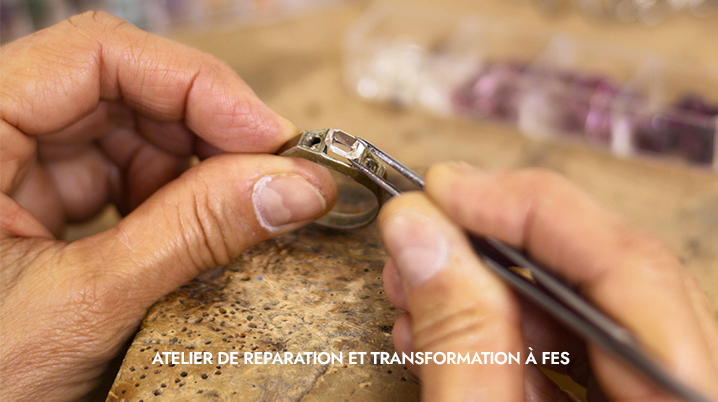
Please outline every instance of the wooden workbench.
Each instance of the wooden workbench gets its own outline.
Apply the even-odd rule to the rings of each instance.
[[[258,246],[224,268],[209,273],[159,302],[151,309],[126,356],[108,400],[150,400],[158,395],[172,396],[171,400],[225,400],[310,401],[417,400],[419,383],[403,366],[339,365],[258,366],[232,365],[158,367],[150,363],[155,351],[225,350],[230,351],[391,351],[391,325],[398,314],[383,296],[380,275],[385,255],[373,226],[350,234],[338,234],[311,227]],[[363,136],[410,165],[423,167],[437,161],[462,160],[489,169],[540,166],[556,170],[670,245],[699,280],[714,310],[718,311],[718,175],[696,169],[622,160],[576,146],[545,144],[521,137],[514,129],[496,124],[449,121],[418,111],[404,111],[363,102],[344,88],[341,73],[342,33],[368,5],[362,2],[354,2],[307,17],[265,26],[207,32],[173,33],[174,38],[227,60],[269,105],[305,129],[336,127]],[[608,30],[573,13],[553,21],[520,2],[456,0],[442,3],[444,7],[517,21],[525,28],[551,29],[634,47],[706,67],[718,66],[718,53],[712,50],[711,38],[718,37],[718,24],[701,23],[687,17],[678,17],[657,28],[615,25]]]

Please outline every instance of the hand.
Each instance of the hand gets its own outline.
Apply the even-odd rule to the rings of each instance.
[[[264,105],[227,65],[208,55],[142,31],[105,13],[86,13],[3,47],[0,51],[0,297],[0,400],[77,400],[92,390],[106,365],[137,328],[147,309],[159,298],[206,270],[227,263],[247,248],[269,237],[298,228],[323,214],[333,204],[336,190],[330,172],[310,162],[268,155],[249,155],[245,153],[273,152],[298,129]],[[114,202],[127,216],[112,229],[72,243],[55,240],[66,221],[82,221],[94,215],[108,202]],[[208,159],[183,173],[192,154]]]
[[[588,387],[588,399],[632,402],[673,400],[619,361],[592,344],[586,345],[532,306],[522,306],[502,282],[485,268],[473,252],[462,230],[494,237],[522,249],[578,286],[581,292],[612,316],[628,326],[680,379],[714,397],[718,397],[718,330],[706,300],[694,280],[662,244],[629,225],[558,176],[540,171],[485,173],[465,165],[438,165],[428,171],[426,192],[400,196],[388,203],[380,214],[381,231],[391,257],[384,270],[384,285],[391,302],[408,312],[397,320],[393,334],[397,352],[481,352],[520,353],[524,361],[531,346],[539,364],[543,351],[569,351],[570,365],[552,367]],[[431,364],[411,367],[422,379],[424,401],[569,401],[568,397],[534,365],[523,365],[517,365],[443,365]]]

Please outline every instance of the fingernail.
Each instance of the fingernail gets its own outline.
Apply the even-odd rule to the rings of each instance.
[[[385,243],[396,263],[400,276],[411,286],[415,286],[427,280],[445,267],[448,260],[449,250],[449,243],[439,227],[429,218],[416,212],[400,212],[385,223],[383,233]]]
[[[256,182],[253,191],[253,202],[259,222],[266,228],[270,230],[276,230],[282,226],[312,219],[320,215],[326,209],[326,201],[318,189],[301,176],[294,174],[277,174],[279,175],[265,176]]]

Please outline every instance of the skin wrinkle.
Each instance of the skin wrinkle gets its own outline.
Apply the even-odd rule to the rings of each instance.
[[[242,140],[246,143],[254,145],[258,142],[253,137],[252,133],[265,132],[266,130],[254,121],[254,115],[252,105],[246,104],[246,100],[232,103],[232,108],[226,113],[216,113],[215,118],[227,120],[218,124],[220,126],[225,128],[218,133],[222,135],[221,140],[226,141],[235,138],[234,130],[238,127],[247,131],[248,135],[244,136]]]
[[[186,200],[180,201],[178,210],[183,211],[180,218],[182,225],[182,230],[185,235],[183,238],[185,242],[183,246],[187,251],[192,262],[191,266],[195,267],[193,275],[197,275],[212,267],[217,263],[210,247],[208,238],[209,233],[205,231],[201,224],[200,219],[199,205],[196,195],[196,188],[191,184],[188,189],[191,193],[189,197],[191,206],[192,213],[186,213],[187,207]],[[197,172],[194,170],[192,182],[196,182]]]
[[[184,117],[187,113],[189,100],[191,95],[194,91],[195,84],[197,79],[202,72],[204,64],[204,57],[200,57],[200,63],[196,70],[192,76],[189,82],[182,105],[182,110],[181,112]]]
[[[0,80],[0,103],[3,99],[10,98],[14,98],[14,101],[4,103],[0,109],[0,118],[4,122],[19,130],[17,126],[17,121],[19,117],[19,112],[15,112],[16,118],[14,123],[9,119],[6,111],[8,110],[7,104],[14,105],[18,105],[21,109],[23,106],[28,109],[32,109],[32,103],[22,95],[8,86],[3,84],[4,80]],[[2,59],[2,52],[0,52],[0,59]]]
[[[198,257],[195,261],[194,266],[201,267],[200,272],[217,265],[218,262],[211,247],[212,238],[211,228],[204,228],[201,217],[201,208],[196,184],[199,180],[199,172],[195,171],[193,175],[192,184],[188,187],[191,194],[189,198],[192,209],[192,214],[188,214],[191,228],[189,232],[195,234],[194,238],[199,239],[200,241],[189,243],[188,246],[192,247],[192,243],[197,245],[193,247]]]
[[[181,206],[183,205],[182,200],[178,192],[176,202],[177,208],[171,210],[176,213],[176,218],[168,221],[169,222],[177,222],[179,226],[177,231],[182,235],[177,238],[178,243],[181,239],[181,243],[177,245],[179,250],[183,250],[183,254],[187,256],[192,266],[199,267],[202,261],[194,255],[196,251],[195,247],[189,247],[195,234],[189,231],[192,229],[191,225],[187,225],[185,222],[184,214]],[[204,242],[200,237],[199,242],[200,244]],[[201,269],[197,268],[197,273],[201,272]]]
[[[26,273],[26,267],[36,264],[43,250],[42,246],[38,246],[38,243],[47,241],[47,239],[29,239],[7,238],[0,241],[0,249],[2,249],[2,253],[0,253],[0,261],[2,261],[2,282],[0,282],[2,289],[2,293],[9,292],[13,289]],[[17,248],[21,248],[21,252],[17,254],[17,258],[10,260],[8,258]],[[49,241],[47,247],[53,245]],[[16,269],[12,269],[13,265]]]
[[[144,55],[150,33],[147,33],[142,40],[138,39],[135,43],[131,43],[128,47],[132,62],[126,63],[124,64],[135,67],[137,70],[134,75],[134,80],[130,81],[133,83],[139,78],[140,82],[137,90],[137,99],[145,99],[144,92],[146,85],[146,81],[147,75],[151,75],[156,68],[156,64],[152,59],[146,60],[142,57]],[[135,46],[141,43],[141,47],[138,54],[135,56]],[[155,103],[161,105],[160,101]],[[142,65],[143,61],[146,65]]]
[[[92,57],[94,65],[91,64],[84,68],[80,67],[88,64],[86,59],[83,58],[79,64],[75,65],[68,62],[63,64],[72,67],[73,73],[58,77],[56,73],[56,69],[41,71],[38,78],[42,77],[44,78],[33,81],[38,85],[45,85],[42,89],[35,88],[35,93],[47,93],[46,99],[53,97],[59,92],[66,96],[73,92],[66,88],[81,87],[87,87],[86,83],[91,83],[92,72],[96,70],[96,57]],[[64,55],[57,55],[54,51],[47,51],[54,56],[50,63],[39,63],[39,66],[50,65],[60,63],[61,60],[68,60],[68,56]],[[91,113],[89,110],[86,114],[74,121],[70,122],[67,126],[69,126],[80,120]],[[71,85],[62,85],[63,80],[69,80]],[[45,79],[45,77],[54,77],[52,81]],[[85,80],[78,80],[79,76],[84,76]],[[54,88],[47,87],[50,83],[54,84]],[[99,93],[99,85],[97,89],[94,93]],[[89,51],[94,51],[94,48],[90,48]],[[93,110],[97,107],[89,107]],[[77,74],[73,72],[79,70]],[[27,131],[20,129],[24,132],[28,132]],[[75,43],[74,47],[78,47]],[[49,102],[42,102],[46,104]]]
[[[206,196],[206,210],[209,216],[209,222],[214,224],[216,228],[216,241],[221,245],[220,250],[215,251],[215,254],[222,252],[219,259],[222,263],[217,266],[227,265],[231,260],[231,255],[235,253],[229,249],[229,245],[226,240],[234,235],[231,230],[231,225],[228,225],[227,222],[235,222],[237,221],[230,221],[228,215],[224,209],[221,202],[213,202],[215,197]],[[207,194],[209,194],[210,185],[204,181],[203,182],[206,187]],[[244,244],[244,241],[239,242]]]
[[[453,343],[457,340],[461,341],[469,336],[478,334],[485,335],[485,328],[492,324],[491,315],[481,314],[482,308],[478,306],[474,303],[459,311],[454,312],[450,315],[442,317],[434,322],[424,323],[420,326],[414,325],[414,344],[417,351],[440,350],[442,345],[448,345]],[[460,323],[457,327],[456,323]]]
[[[203,237],[206,242],[206,247],[213,264],[209,266],[223,266],[230,260],[228,250],[220,229],[222,220],[216,217],[209,204],[210,185],[198,174],[192,187],[194,196],[195,212],[199,225],[200,230],[204,233]],[[201,190],[196,186],[201,184]]]

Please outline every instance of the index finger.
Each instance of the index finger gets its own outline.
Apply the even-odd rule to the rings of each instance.
[[[160,121],[184,121],[194,133],[219,149],[229,152],[272,152],[297,131],[295,127],[264,104],[228,65],[205,53],[143,31],[118,18],[102,12],[88,12],[6,45],[0,51],[0,76],[0,118],[27,135],[49,134],[69,126],[95,110],[101,100],[121,100],[141,115]]]
[[[478,234],[492,236],[524,249],[539,261],[574,283],[599,306],[628,327],[679,376],[689,383],[716,394],[716,368],[711,356],[715,340],[701,329],[704,325],[694,310],[685,282],[686,274],[677,259],[659,242],[629,225],[617,215],[605,209],[587,195],[557,175],[535,170],[516,172],[487,173],[462,165],[440,165],[432,168],[427,175],[426,192],[457,222],[461,222],[469,230]],[[592,350],[597,375],[610,396],[620,399],[640,400],[651,397],[654,390],[601,353]]]

